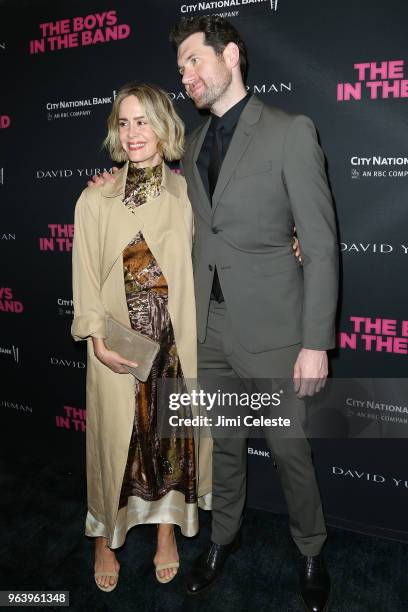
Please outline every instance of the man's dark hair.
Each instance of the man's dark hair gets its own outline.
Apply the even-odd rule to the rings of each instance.
[[[240,54],[240,68],[242,77],[245,83],[247,68],[247,54],[245,45],[240,35],[233,25],[221,17],[215,16],[197,16],[193,17],[184,17],[178,24],[172,28],[170,35],[170,41],[177,50],[183,41],[193,34],[201,32],[205,34],[205,44],[212,47],[217,55],[221,55],[228,43],[233,42],[238,46]]]

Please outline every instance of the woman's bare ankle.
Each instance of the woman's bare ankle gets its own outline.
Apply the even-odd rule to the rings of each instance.
[[[174,525],[172,524],[165,524],[163,523],[158,525],[158,537],[166,537],[174,535]]]

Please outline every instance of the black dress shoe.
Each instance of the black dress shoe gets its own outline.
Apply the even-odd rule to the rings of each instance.
[[[229,545],[216,544],[212,542],[207,550],[197,558],[190,573],[187,578],[187,590],[189,594],[198,594],[211,585],[220,575],[226,560],[231,553],[238,549],[240,542],[240,537],[239,533]]]
[[[326,612],[328,608],[330,589],[330,578],[322,556],[322,554],[314,556],[302,556],[301,561],[301,567],[299,575],[299,581],[301,594],[305,607],[308,612]]]

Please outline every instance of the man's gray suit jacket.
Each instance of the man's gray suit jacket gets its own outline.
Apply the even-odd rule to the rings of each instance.
[[[193,255],[197,309],[198,338],[201,343],[205,340],[209,303],[214,271],[216,265],[234,335],[248,352],[255,353],[297,344],[309,349],[326,350],[335,345],[335,318],[338,288],[338,249],[334,211],[325,171],[324,159],[312,121],[305,116],[289,114],[279,109],[267,106],[253,95],[243,110],[221,168],[211,205],[196,164],[211,119],[193,132],[188,140],[183,165],[190,200],[194,211],[195,229]],[[299,264],[293,255],[292,240],[294,224],[300,243],[303,265]]]

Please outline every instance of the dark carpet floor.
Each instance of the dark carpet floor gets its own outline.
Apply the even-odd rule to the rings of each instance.
[[[191,562],[209,540],[210,513],[200,512],[201,530],[199,536],[191,540],[177,534],[181,563],[178,577],[168,585],[160,585],[154,577],[153,564],[155,528],[151,526],[135,527],[128,535],[126,544],[118,553],[121,569],[119,585],[113,593],[103,593],[94,585],[92,565],[93,541],[82,536],[85,513],[85,488],[82,474],[69,472],[62,466],[17,466],[0,462],[1,516],[0,565],[0,590],[70,590],[70,610],[89,612],[96,610],[111,612],[167,611],[274,612],[295,612],[303,610],[296,589],[296,553],[289,537],[286,517],[256,510],[247,510],[244,524],[242,546],[228,561],[222,579],[204,594],[192,597],[185,594],[184,581]],[[396,542],[330,529],[325,554],[333,582],[331,612],[408,612],[408,545]]]

